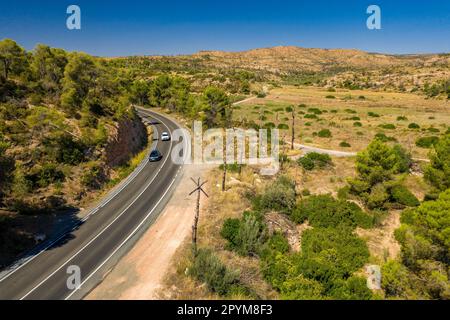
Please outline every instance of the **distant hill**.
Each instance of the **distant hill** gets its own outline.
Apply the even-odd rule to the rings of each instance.
[[[286,72],[294,70],[313,71],[319,72],[331,69],[342,68],[371,69],[398,66],[407,66],[419,68],[438,66],[450,68],[450,54],[412,55],[393,55],[374,53],[370,53],[359,50],[347,49],[311,49],[292,46],[278,46],[278,47],[255,49],[247,51],[237,52],[211,51],[201,51],[192,56],[197,57],[207,58],[209,63],[217,65],[241,67],[259,69],[264,69],[275,72]]]

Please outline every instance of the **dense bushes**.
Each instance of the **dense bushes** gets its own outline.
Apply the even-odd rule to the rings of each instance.
[[[332,227],[336,228],[342,226],[351,227],[353,228],[357,226],[368,228],[372,226],[372,217],[363,212],[359,206],[352,202],[334,199],[331,195],[319,195],[315,196],[311,196],[301,201],[295,210],[291,213],[292,220],[298,223],[303,223],[306,219],[312,227]]]
[[[304,169],[309,171],[314,169],[317,168],[321,169],[332,164],[332,162],[331,157],[327,154],[323,154],[315,152],[310,152],[305,155],[297,160],[298,164],[304,168]]]
[[[420,129],[420,125],[419,125],[416,123],[410,123],[408,126],[409,129]]]
[[[33,187],[39,187],[43,188],[48,186],[53,183],[60,182],[64,181],[65,177],[62,171],[58,168],[56,164],[50,163],[45,163],[41,168],[36,168],[34,172],[26,176],[26,179],[32,182]]]
[[[364,241],[351,233],[349,229],[315,228],[304,232],[302,236],[302,252],[288,255],[274,249],[271,254],[264,257],[261,263],[264,277],[279,291],[283,299],[325,299],[329,298],[340,299],[369,299],[373,296],[368,288],[362,285],[364,279],[352,277],[353,273],[364,265],[368,258],[369,253]]]
[[[403,187],[399,189],[392,188],[398,184],[395,180],[395,175],[408,172],[411,165],[411,157],[402,147],[398,145],[391,147],[378,139],[373,140],[365,150],[357,154],[356,167],[358,174],[357,178],[353,179],[349,179],[350,190],[352,193],[361,197],[371,209],[380,208],[385,208],[386,203],[390,200],[396,200],[398,196],[400,200],[409,204],[413,202],[410,194],[405,192]],[[393,189],[397,191],[396,196],[392,196]]]
[[[354,229],[358,226],[365,228],[372,227],[373,219],[354,203],[343,200],[337,200],[329,195],[310,196],[299,203],[295,204],[295,184],[288,177],[282,176],[265,188],[263,194],[255,196],[253,203],[253,211],[243,213],[242,219],[226,219],[222,227],[221,236],[227,240],[226,248],[244,256],[259,256],[261,271],[265,279],[279,292],[281,299],[372,299],[372,294],[365,284],[365,279],[354,275],[368,260],[369,252],[365,242],[353,233]],[[293,253],[286,238],[281,232],[271,231],[266,227],[264,211],[275,210],[289,214],[293,222],[302,223],[306,218],[312,228],[302,232],[301,253]],[[236,284],[229,284],[230,288]],[[222,287],[219,285],[209,287]],[[289,195],[287,200],[285,194]]]
[[[324,138],[328,138],[332,137],[332,134],[330,130],[328,129],[323,129],[321,130],[317,133],[318,137]]]
[[[304,232],[302,236],[302,252],[298,259],[298,269],[304,276],[324,283],[326,288],[331,288],[333,280],[337,278],[348,278],[355,271],[362,267],[369,257],[369,252],[365,242],[344,228],[314,228]]]
[[[229,295],[236,291],[240,291],[239,276],[237,272],[234,272],[228,269],[214,253],[209,249],[199,249],[195,258],[193,264],[189,270],[190,275],[205,283],[211,291],[223,296]]]
[[[9,148],[10,144],[3,140],[1,133],[0,134],[0,204],[4,194],[9,188],[13,178],[14,162],[13,158],[7,155],[6,152]]]
[[[255,210],[268,211],[273,210],[281,212],[289,212],[295,207],[296,201],[295,185],[293,181],[289,178],[285,176],[280,176],[275,182],[271,184],[264,190],[263,194],[256,198],[255,203]]]
[[[439,139],[437,136],[429,136],[425,137],[421,137],[416,140],[416,146],[423,148],[430,148],[436,144],[438,143]]]
[[[84,168],[84,172],[82,176],[81,177],[81,181],[82,185],[88,188],[94,189],[98,189],[101,186],[105,179],[105,175],[103,170],[99,163],[97,162],[89,162]]]
[[[418,199],[405,187],[401,185],[395,185],[390,189],[390,193],[392,198],[392,201],[399,204],[410,207],[414,207],[419,206],[420,203]]]
[[[396,129],[396,126],[393,124],[383,124],[379,125],[379,127],[385,129],[392,130]]]
[[[385,264],[382,269],[383,275],[382,285],[387,295],[408,299],[450,299],[450,284],[448,276],[448,267],[450,259],[450,239],[449,235],[450,225],[450,189],[440,194],[437,200],[424,202],[417,208],[406,210],[402,213],[400,228],[395,231],[395,237],[401,245],[401,262],[391,261]]]
[[[398,140],[394,137],[390,137],[385,134],[386,133],[380,132],[375,135],[375,138],[383,142],[395,142]]]
[[[256,212],[245,212],[242,219],[227,219],[224,223],[221,232],[221,236],[227,240],[228,240],[228,249],[233,250],[242,255],[255,255],[259,254],[261,247],[265,240],[266,235],[265,230],[265,226],[262,221],[262,215]]]
[[[431,163],[426,167],[424,174],[425,179],[435,188],[438,190],[443,191],[450,188],[450,134],[447,134],[440,139],[438,143],[436,143],[434,149],[430,155],[430,159]]]

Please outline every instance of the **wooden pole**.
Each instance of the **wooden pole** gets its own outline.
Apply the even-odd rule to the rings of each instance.
[[[192,246],[194,258],[197,254],[197,239],[198,225],[200,210],[200,206],[201,192],[202,192],[208,197],[206,193],[202,188],[202,187],[206,182],[206,181],[201,184],[200,183],[200,178],[198,178],[196,182],[192,177],[191,179],[196,185],[196,189],[195,189],[188,195],[192,195],[195,192],[197,192],[196,207],[194,219],[194,222],[192,226]]]

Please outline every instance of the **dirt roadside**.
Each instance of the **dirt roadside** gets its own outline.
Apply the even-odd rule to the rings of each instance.
[[[195,195],[189,196],[194,187],[191,177],[195,178],[200,177],[204,180],[209,170],[206,166],[186,165],[180,183],[163,211],[155,222],[144,234],[133,247],[106,276],[102,282],[83,299],[94,300],[114,299],[125,300],[135,299],[140,300],[156,298],[156,292],[161,286],[172,257],[184,239],[190,235],[195,209]],[[205,204],[206,197],[202,197],[202,208]]]

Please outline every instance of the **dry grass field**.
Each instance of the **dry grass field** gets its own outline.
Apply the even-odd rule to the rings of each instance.
[[[450,125],[450,102],[445,100],[429,99],[419,95],[408,93],[380,92],[365,90],[330,89],[314,87],[302,87],[288,86],[271,89],[269,94],[264,98],[257,98],[235,106],[234,117],[237,121],[245,119],[254,121],[261,126],[272,122],[277,127],[281,124],[285,124],[290,127],[284,133],[287,142],[290,141],[291,114],[284,109],[291,105],[295,106],[296,118],[295,124],[296,142],[329,149],[347,151],[360,151],[379,133],[383,133],[389,137],[395,138],[398,142],[411,151],[414,157],[421,158],[426,158],[429,150],[415,146],[415,142],[417,138],[426,136],[439,135],[446,132]],[[320,137],[316,134],[323,129],[330,129],[332,137]],[[410,123],[416,123],[421,127],[417,129],[409,128]],[[347,142],[350,146],[343,147],[341,142]],[[383,129],[382,125],[391,125]]]

